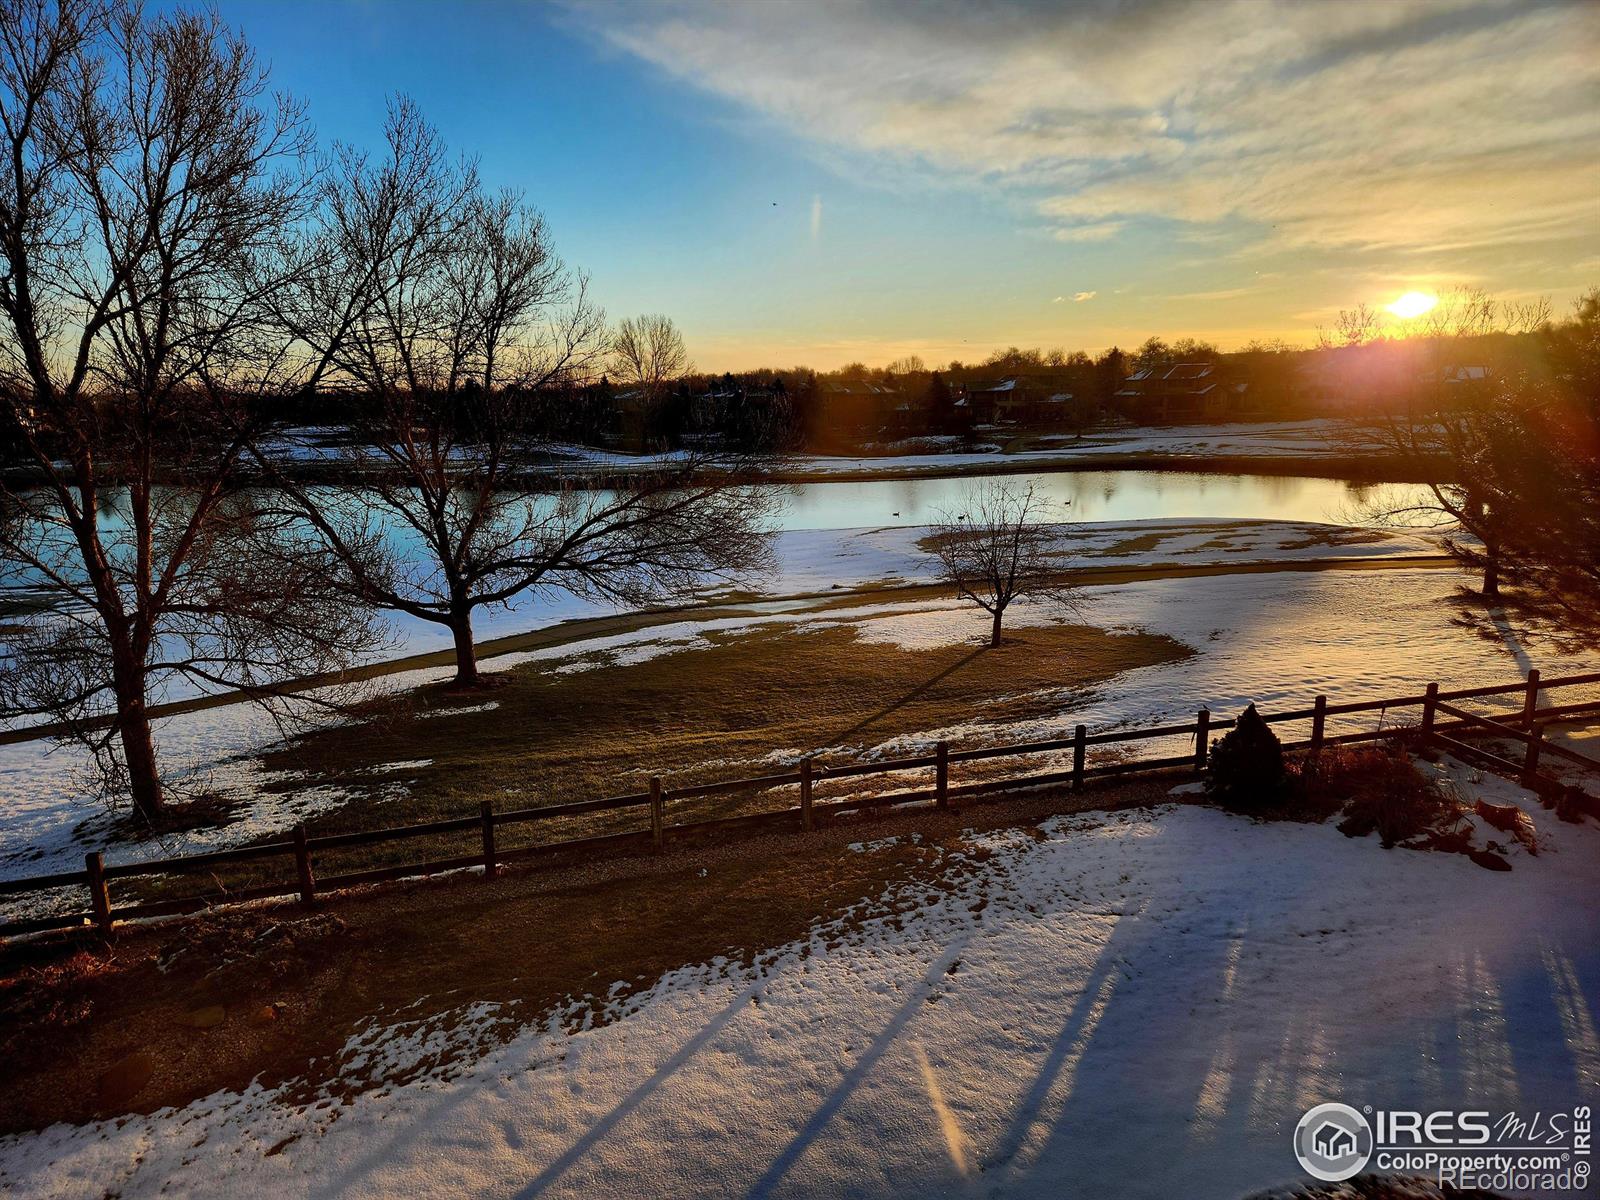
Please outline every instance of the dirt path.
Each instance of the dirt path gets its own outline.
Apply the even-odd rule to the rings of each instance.
[[[480,662],[507,654],[566,645],[687,620],[706,620],[761,615],[762,605],[814,601],[816,610],[858,604],[864,598],[898,601],[947,596],[949,590],[939,584],[902,584],[708,601],[592,618],[577,618],[522,633],[485,640],[477,646]],[[1085,568],[1062,572],[1062,582],[1083,586],[1288,571],[1439,569],[1455,566],[1450,556],[1439,554],[1367,558],[1336,558],[1185,565],[1161,564]],[[423,669],[452,666],[454,650],[443,649],[371,663],[346,673],[314,675],[288,681],[281,690],[293,693]],[[229,691],[150,707],[151,716],[161,718],[236,704],[249,699],[243,692]],[[0,747],[55,736],[63,731],[53,724],[0,731]]]

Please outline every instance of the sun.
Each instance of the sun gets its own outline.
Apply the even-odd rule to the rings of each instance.
[[[1388,311],[1404,320],[1418,317],[1434,308],[1439,301],[1436,295],[1416,291],[1409,291],[1387,306]]]

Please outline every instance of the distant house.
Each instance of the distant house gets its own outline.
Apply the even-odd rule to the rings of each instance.
[[[1393,343],[1381,342],[1372,344],[1327,348],[1307,353],[1296,366],[1296,384],[1306,410],[1314,414],[1343,415],[1386,411],[1408,402],[1417,392],[1416,371],[1407,347]]]
[[[895,409],[906,399],[898,389],[869,381],[832,379],[818,381],[814,427],[831,435],[865,436],[878,432],[892,421]]]
[[[1438,382],[1447,387],[1474,386],[1484,386],[1491,380],[1492,376],[1489,367],[1479,364],[1453,364],[1440,369],[1437,375]]]
[[[966,386],[962,397],[973,411],[975,420],[980,423],[1037,428],[1061,427],[1071,423],[1073,393],[1064,376],[1049,374],[1025,375],[1019,374]]]
[[[688,413],[691,429],[709,430],[727,427],[748,419],[751,413],[761,414],[769,412],[787,400],[782,386],[750,386],[737,382],[718,384],[690,398]]]
[[[1189,420],[1222,420],[1247,412],[1248,384],[1223,364],[1208,361],[1158,365],[1140,369],[1129,375],[1115,395],[1118,406],[1132,419],[1149,423],[1160,423]]]
[[[612,399],[611,419],[606,434],[606,442],[615,448],[630,452],[640,452],[647,448],[649,431],[655,400],[643,388],[616,393]]]

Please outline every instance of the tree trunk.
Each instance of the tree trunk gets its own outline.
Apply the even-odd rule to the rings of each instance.
[[[451,627],[453,634],[457,668],[455,684],[462,687],[473,687],[480,683],[472,634],[470,609],[464,609],[452,616]]]
[[[1003,609],[997,609],[993,615],[992,634],[990,643],[991,647],[998,646],[1001,642],[1002,619]]]
[[[148,714],[145,703],[145,674],[131,646],[120,638],[113,636],[112,657],[112,680],[117,703],[116,727],[123,749],[124,764],[128,773],[130,794],[135,811],[147,821],[154,821],[164,810],[164,794],[158,770]]]
[[[1482,592],[1485,597],[1497,598],[1500,594],[1499,587],[1499,569],[1498,554],[1490,548],[1485,561]]]
[[[144,819],[152,822],[164,811],[165,805],[163,790],[158,771],[150,724],[142,698],[118,712],[118,728],[129,778],[130,794],[135,811]]]

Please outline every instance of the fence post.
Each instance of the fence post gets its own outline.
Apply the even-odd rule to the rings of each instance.
[[[809,832],[814,828],[813,801],[813,764],[811,758],[805,758],[800,765],[800,806],[803,830]]]
[[[1327,698],[1323,693],[1315,696],[1313,711],[1310,752],[1313,757],[1318,756],[1322,749],[1325,737]]]
[[[1197,772],[1203,772],[1206,768],[1209,738],[1210,713],[1208,709],[1202,708],[1197,714],[1196,746],[1194,760],[1194,767]]]
[[[948,808],[948,761],[949,747],[946,741],[941,740],[936,745],[936,803],[939,808]]]
[[[310,857],[306,831],[303,823],[296,825],[293,831],[293,840],[299,887],[300,898],[303,904],[309,905],[313,903],[315,894],[315,881]]]
[[[495,877],[496,872],[496,862],[495,839],[492,804],[490,801],[483,801],[480,810],[481,820],[484,875],[485,880]]]
[[[1421,733],[1424,738],[1433,736],[1438,698],[1439,686],[1436,681],[1427,685],[1423,706],[1421,728]]]
[[[1540,757],[1540,753],[1545,730],[1544,722],[1537,722],[1532,727],[1527,744],[1522,777],[1522,784],[1531,787],[1536,782]]]
[[[654,849],[659,852],[664,848],[664,801],[660,776],[655,776],[650,779],[650,813],[652,838]]]
[[[103,934],[110,934],[112,926],[112,915],[107,884],[105,879],[103,857],[98,851],[86,855],[86,866],[89,877],[88,883],[90,894],[91,909],[95,923]]]
[[[1523,718],[1523,724],[1531,730],[1536,719],[1540,679],[1540,671],[1535,668],[1529,670],[1527,677],[1527,686],[1524,703]]]
[[[1073,791],[1079,791],[1083,788],[1086,751],[1086,741],[1087,731],[1085,725],[1080,724],[1075,727],[1073,750],[1073,770],[1071,787]]]

